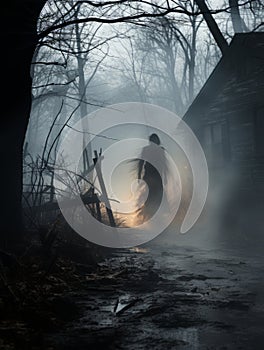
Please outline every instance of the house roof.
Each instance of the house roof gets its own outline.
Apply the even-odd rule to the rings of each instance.
[[[199,123],[200,119],[206,112],[208,108],[212,108],[219,98],[221,93],[222,102],[226,100],[233,94],[232,86],[236,88],[237,91],[250,90],[251,97],[252,99],[252,93],[256,93],[260,88],[260,78],[262,83],[261,85],[264,90],[264,32],[257,32],[255,33],[246,33],[236,34],[232,40],[227,51],[222,57],[195,99],[185,114],[183,118],[186,122],[195,125],[196,122]]]

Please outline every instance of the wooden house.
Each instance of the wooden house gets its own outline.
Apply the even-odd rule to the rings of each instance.
[[[237,182],[241,188],[256,188],[264,191],[264,32],[249,33],[236,34],[230,44],[229,48],[223,56],[188,110],[183,119],[193,130],[203,146],[208,162],[210,174],[217,174],[223,176],[233,171],[237,172]]]

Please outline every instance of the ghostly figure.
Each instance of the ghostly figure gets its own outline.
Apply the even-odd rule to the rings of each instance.
[[[137,213],[140,220],[144,222],[152,217],[158,209],[161,203],[163,192],[164,187],[167,183],[166,176],[168,168],[164,148],[160,146],[160,140],[157,134],[154,133],[149,136],[149,145],[143,148],[137,167],[137,171],[138,179],[144,180],[148,189],[148,195],[147,199],[143,205],[138,209]],[[149,162],[143,159],[154,160],[159,166],[159,172],[156,167]],[[139,197],[139,204],[141,201]],[[155,146],[158,145],[159,147]]]

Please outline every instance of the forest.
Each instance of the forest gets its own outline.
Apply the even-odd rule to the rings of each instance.
[[[110,0],[106,1],[62,0],[15,0],[3,3],[0,23],[2,43],[1,65],[2,69],[1,178],[2,185],[0,234],[0,349],[262,349],[264,344],[263,327],[263,234],[262,218],[264,186],[263,138],[264,48],[264,4],[262,0]]]

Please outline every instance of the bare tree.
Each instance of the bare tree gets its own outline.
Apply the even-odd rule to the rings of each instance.
[[[229,3],[231,15],[232,23],[234,31],[234,33],[240,33],[245,31],[249,31],[240,13],[239,2],[238,0],[229,0]]]
[[[223,55],[226,50],[228,46],[227,42],[224,37],[220,30],[211,13],[209,9],[204,0],[196,0],[196,2],[200,10],[203,14],[205,20],[207,24],[209,29],[222,53]]]
[[[136,25],[145,25],[146,18],[163,17],[171,13],[194,16],[192,12],[183,7],[181,1],[138,1],[134,0],[84,1],[76,1],[73,5],[69,2],[64,0],[59,1],[31,0],[14,0],[5,3],[1,12],[0,31],[4,53],[1,57],[2,61],[2,84],[6,87],[2,93],[3,99],[1,112],[3,116],[0,141],[2,167],[1,176],[1,181],[3,185],[2,198],[2,208],[1,232],[5,232],[1,237],[1,246],[8,240],[13,240],[12,233],[16,236],[22,229],[21,208],[23,144],[27,128],[32,99],[31,92],[32,85],[31,72],[31,64],[36,48],[40,42],[48,47],[56,41],[62,30],[66,30],[65,34],[71,34],[75,24],[94,23],[102,23],[106,25],[117,23],[130,23]],[[217,29],[215,23],[209,13],[219,13],[225,10],[209,11],[202,0],[196,1],[204,15],[223,52],[227,45]],[[47,9],[44,5],[55,8],[54,16],[47,16]],[[94,15],[85,15],[83,11],[85,7],[94,9]],[[40,28],[38,30],[38,24],[40,13],[42,19]],[[76,15],[77,6],[80,6],[77,18]]]
[[[198,8],[194,1],[190,1],[183,6],[189,14],[184,19],[171,14],[170,16],[157,18],[146,22],[145,26],[136,30],[129,35],[128,44],[124,41],[122,45],[126,53],[124,58],[120,60],[120,64],[124,66],[123,74],[125,74],[130,81],[134,83],[140,97],[141,101],[161,103],[162,98],[166,100],[165,105],[181,115],[183,114],[187,107],[192,101],[197,90],[201,87],[201,83],[195,78],[197,47],[197,34],[203,19],[198,13]]]

